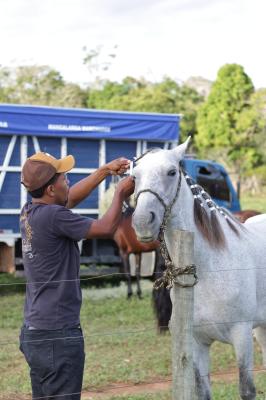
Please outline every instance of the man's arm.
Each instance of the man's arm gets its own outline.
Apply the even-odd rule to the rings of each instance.
[[[124,158],[120,158],[113,161],[97,169],[94,173],[78,182],[71,187],[69,191],[68,199],[67,208],[73,208],[87,197],[107,176],[112,175],[120,175],[124,173],[128,169],[129,165],[129,161]]]
[[[101,219],[93,221],[88,232],[87,239],[93,238],[106,237],[112,237],[117,228],[121,218],[122,209],[123,201],[129,197],[134,191],[134,181],[132,177],[128,177],[120,181],[115,192],[113,200],[111,205],[107,211]]]

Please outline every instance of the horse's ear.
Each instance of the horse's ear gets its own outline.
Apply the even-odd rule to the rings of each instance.
[[[185,142],[179,145],[172,150],[175,154],[176,158],[177,156],[179,160],[181,160],[183,159],[188,147],[191,137],[190,135]]]

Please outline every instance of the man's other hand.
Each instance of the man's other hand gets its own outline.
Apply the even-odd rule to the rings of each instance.
[[[117,186],[116,190],[121,192],[124,198],[124,200],[126,199],[133,194],[135,188],[135,184],[134,179],[130,176],[128,176],[120,181]]]
[[[110,174],[113,175],[121,175],[125,173],[129,167],[130,166],[130,162],[128,159],[121,157],[123,158],[119,158],[112,161],[107,164],[106,165]]]

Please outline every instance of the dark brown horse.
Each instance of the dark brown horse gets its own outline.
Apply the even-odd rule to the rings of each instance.
[[[137,294],[140,299],[141,297],[140,277],[141,269],[141,254],[145,252],[150,252],[156,250],[159,246],[159,242],[155,241],[147,243],[143,243],[139,242],[137,238],[134,230],[132,226],[132,215],[134,211],[134,208],[127,206],[126,210],[124,211],[122,216],[121,221],[115,233],[113,238],[119,248],[119,252],[123,263],[125,273],[126,273],[128,285],[128,298],[132,297],[133,291],[132,293],[131,277],[129,259],[129,254],[134,254],[136,258],[136,270],[137,290]]]
[[[233,213],[235,217],[239,219],[243,224],[247,219],[257,215],[261,214],[261,212],[254,210],[242,210],[244,211],[235,212]]]

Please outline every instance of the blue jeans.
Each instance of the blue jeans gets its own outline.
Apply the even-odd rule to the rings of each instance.
[[[83,375],[85,358],[84,347],[84,341],[81,328],[66,328],[58,330],[30,330],[26,327],[22,327],[20,337],[20,349],[24,355],[30,368],[30,373],[33,399],[43,398],[41,400],[80,400],[81,396]]]

